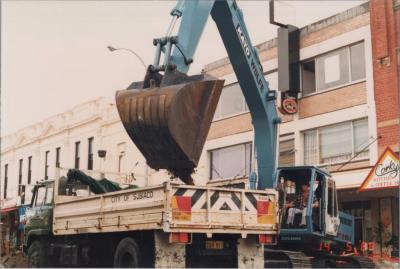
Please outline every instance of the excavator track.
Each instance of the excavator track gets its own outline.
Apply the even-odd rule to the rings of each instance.
[[[375,264],[372,260],[367,257],[359,256],[343,256],[325,253],[318,253],[313,260],[313,267],[320,268],[332,267],[339,268],[376,268]]]
[[[376,268],[376,264],[370,259],[368,257],[358,256],[349,256],[344,259],[349,261],[353,264],[358,265],[358,268]],[[341,258],[343,258],[342,256]]]
[[[376,268],[375,264],[372,260],[367,257],[359,256],[344,256],[334,255],[326,253],[320,253],[314,257],[309,257],[304,253],[300,251],[288,251],[282,250],[266,249],[264,253],[265,257],[265,261],[264,266],[266,268]]]
[[[264,267],[267,268],[312,268],[311,259],[302,252],[298,251],[290,251],[280,250],[266,249],[264,253],[265,259]]]

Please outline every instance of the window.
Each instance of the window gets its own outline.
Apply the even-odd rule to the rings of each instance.
[[[28,176],[27,183],[28,185],[31,184],[32,171],[31,170],[32,160],[32,156],[29,156],[28,159]]]
[[[304,162],[306,165],[325,164],[329,164],[347,161],[354,157],[356,159],[368,158],[369,154],[369,151],[367,146],[369,141],[368,130],[368,124],[367,119],[358,120],[332,125],[304,132]]]
[[[45,202],[45,204],[51,205],[53,201],[53,196],[54,184],[52,183],[47,186],[47,192]]]
[[[94,138],[92,137],[88,139],[88,161],[87,168],[88,170],[92,170],[93,168],[93,142]]]
[[[283,135],[280,136],[279,149],[279,166],[293,166],[295,163],[295,156],[294,139],[294,135],[295,134],[292,133]]]
[[[4,167],[4,187],[3,198],[6,199],[7,197],[7,193],[8,177],[8,164],[5,164]]]
[[[317,66],[316,73],[316,85],[317,91],[319,91],[341,85],[348,83],[350,79],[349,72],[349,65],[348,56],[349,58],[348,48],[344,48],[335,51],[323,56],[316,58],[316,65]]]
[[[359,80],[365,78],[366,74],[365,65],[365,60],[364,43],[360,43],[350,47],[351,61],[351,76],[353,81],[355,80]]]
[[[248,175],[250,174],[252,159],[252,143],[245,143],[247,144],[242,144],[219,149],[214,150],[210,152],[210,178],[212,179],[229,178]]]
[[[51,151],[46,151],[45,154],[45,178],[47,181],[48,177],[48,166],[49,168],[48,162],[49,152]]]
[[[25,202],[25,192],[26,186],[21,184],[20,186],[19,184],[19,190],[18,188],[19,195],[21,198],[21,204],[24,204]]]
[[[327,213],[330,215],[336,217],[338,212],[337,200],[335,194],[335,183],[333,180],[329,179],[328,182],[328,196]]]
[[[78,142],[75,142],[75,168],[78,169],[79,169],[80,157],[80,141],[76,141]]]
[[[118,157],[118,172],[121,172],[124,161],[124,157],[125,153],[124,152],[120,152],[119,156]]]
[[[18,180],[18,184],[21,185],[22,183],[22,171],[23,163],[23,159],[20,159],[19,162],[19,167]],[[18,195],[20,195],[20,192],[18,192]]]
[[[249,111],[248,107],[241,89],[239,83],[235,83],[226,86],[223,88],[216,111],[214,116],[214,120],[216,120],[235,115],[247,112]],[[265,78],[269,84],[270,90],[278,90],[278,75],[277,71],[275,71],[265,75]]]
[[[368,242],[373,240],[373,228],[371,214],[371,200],[366,200],[362,201],[342,202],[342,210],[346,213],[351,214],[354,218],[354,240],[357,245],[357,242],[365,241]]]
[[[308,61],[301,64],[302,76],[302,84],[303,94],[306,95],[315,92],[315,60],[311,60],[313,61]]]
[[[56,149],[56,163],[55,165],[58,169],[60,166],[60,153],[61,149],[62,148],[58,147]]]
[[[347,84],[356,81],[361,80],[365,78],[365,60],[364,43],[362,42],[336,50],[306,61],[301,64],[302,80],[302,91],[304,96],[317,92]]]
[[[230,116],[248,111],[248,109],[243,95],[240,87],[238,83],[234,83],[223,88],[215,114],[213,119],[218,119]]]
[[[276,71],[269,73],[264,76],[266,80],[269,84],[269,89],[272,90],[278,90],[278,72]]]

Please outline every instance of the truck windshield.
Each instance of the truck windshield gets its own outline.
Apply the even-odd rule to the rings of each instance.
[[[44,200],[46,191],[46,187],[45,186],[42,186],[38,187],[35,200],[34,206],[39,206],[43,205]]]
[[[52,204],[53,200],[53,196],[54,184],[52,183],[50,184],[49,184],[47,188],[47,192],[45,204]]]

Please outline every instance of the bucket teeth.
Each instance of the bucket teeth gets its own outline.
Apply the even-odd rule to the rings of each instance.
[[[149,166],[154,169],[167,169],[174,175],[188,184],[192,183],[191,175],[198,163],[222,89],[224,80],[205,79],[192,82],[148,89],[121,90],[116,93],[116,102],[121,120],[129,136],[144,156]]]

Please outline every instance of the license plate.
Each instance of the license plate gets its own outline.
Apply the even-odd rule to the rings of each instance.
[[[206,241],[206,249],[224,249],[224,242],[222,241],[208,241],[210,240]]]

